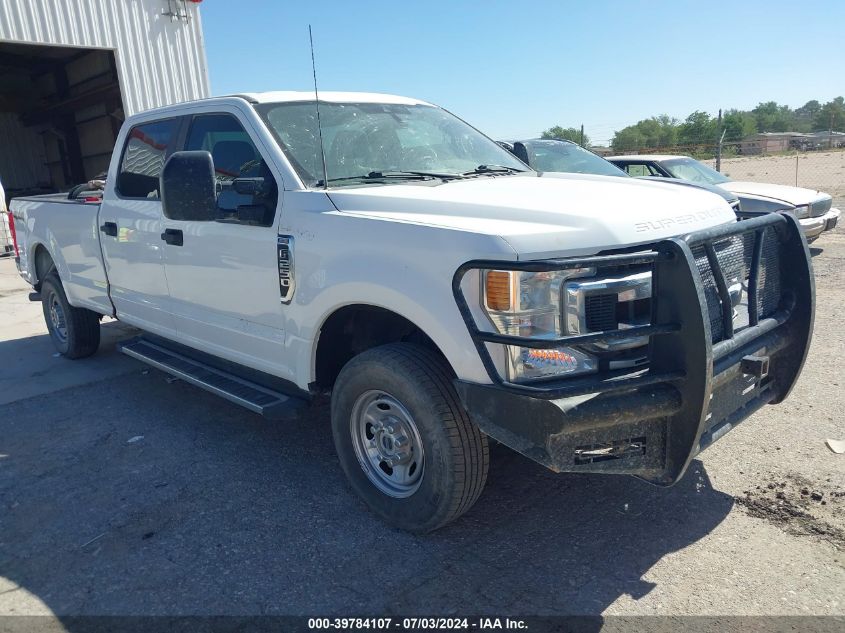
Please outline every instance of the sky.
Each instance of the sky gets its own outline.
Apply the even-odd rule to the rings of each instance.
[[[443,106],[496,139],[529,138],[554,125],[584,127],[594,144],[606,144],[617,129],[663,112],[682,119],[697,109],[715,114],[719,108],[750,109],[760,102],[773,100],[797,108],[813,98],[823,103],[845,92],[845,0],[758,1],[578,1],[382,1],[205,0],[200,7],[213,95],[270,90],[313,90],[307,25],[313,29],[319,89],[391,93],[419,98]]]

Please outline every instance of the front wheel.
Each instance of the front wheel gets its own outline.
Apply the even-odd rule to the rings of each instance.
[[[378,516],[396,527],[419,533],[432,531],[457,518],[475,503],[485,484],[489,462],[488,440],[467,416],[453,387],[451,373],[442,358],[424,347],[399,342],[369,350],[352,359],[341,371],[332,393],[332,424],[334,441],[341,465],[354,490]]]

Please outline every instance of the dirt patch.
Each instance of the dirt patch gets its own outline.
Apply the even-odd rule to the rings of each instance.
[[[845,491],[830,483],[829,478],[825,483],[812,482],[796,474],[790,474],[782,477],[772,476],[768,483],[743,492],[743,495],[735,497],[735,502],[751,516],[768,520],[790,534],[801,536],[814,536],[830,542],[839,549],[845,549],[845,530],[833,524],[840,523],[845,515]]]

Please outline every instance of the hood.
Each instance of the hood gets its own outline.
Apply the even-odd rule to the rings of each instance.
[[[815,190],[785,185],[740,181],[731,181],[720,185],[724,188],[739,195],[744,194],[769,198],[780,201],[796,206],[808,204],[821,199],[826,199],[830,197],[828,194]]]
[[[607,249],[647,243],[736,220],[734,212],[722,198],[703,190],[629,178],[575,174],[546,174],[542,176],[531,173],[517,176],[482,177],[433,185],[416,183],[332,189],[327,193],[339,211],[379,219],[428,225],[502,237],[522,259],[552,256],[588,254]]]

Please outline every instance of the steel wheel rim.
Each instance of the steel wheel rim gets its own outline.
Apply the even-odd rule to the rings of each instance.
[[[353,407],[350,424],[353,447],[358,461],[371,483],[386,495],[396,498],[409,497],[420,488],[424,472],[424,455],[422,442],[416,425],[410,413],[396,398],[383,391],[371,390],[362,394],[357,398]]]
[[[67,329],[66,320],[63,308],[55,295],[52,295],[50,299],[49,308],[49,315],[53,333],[61,342],[65,342],[67,339]]]

